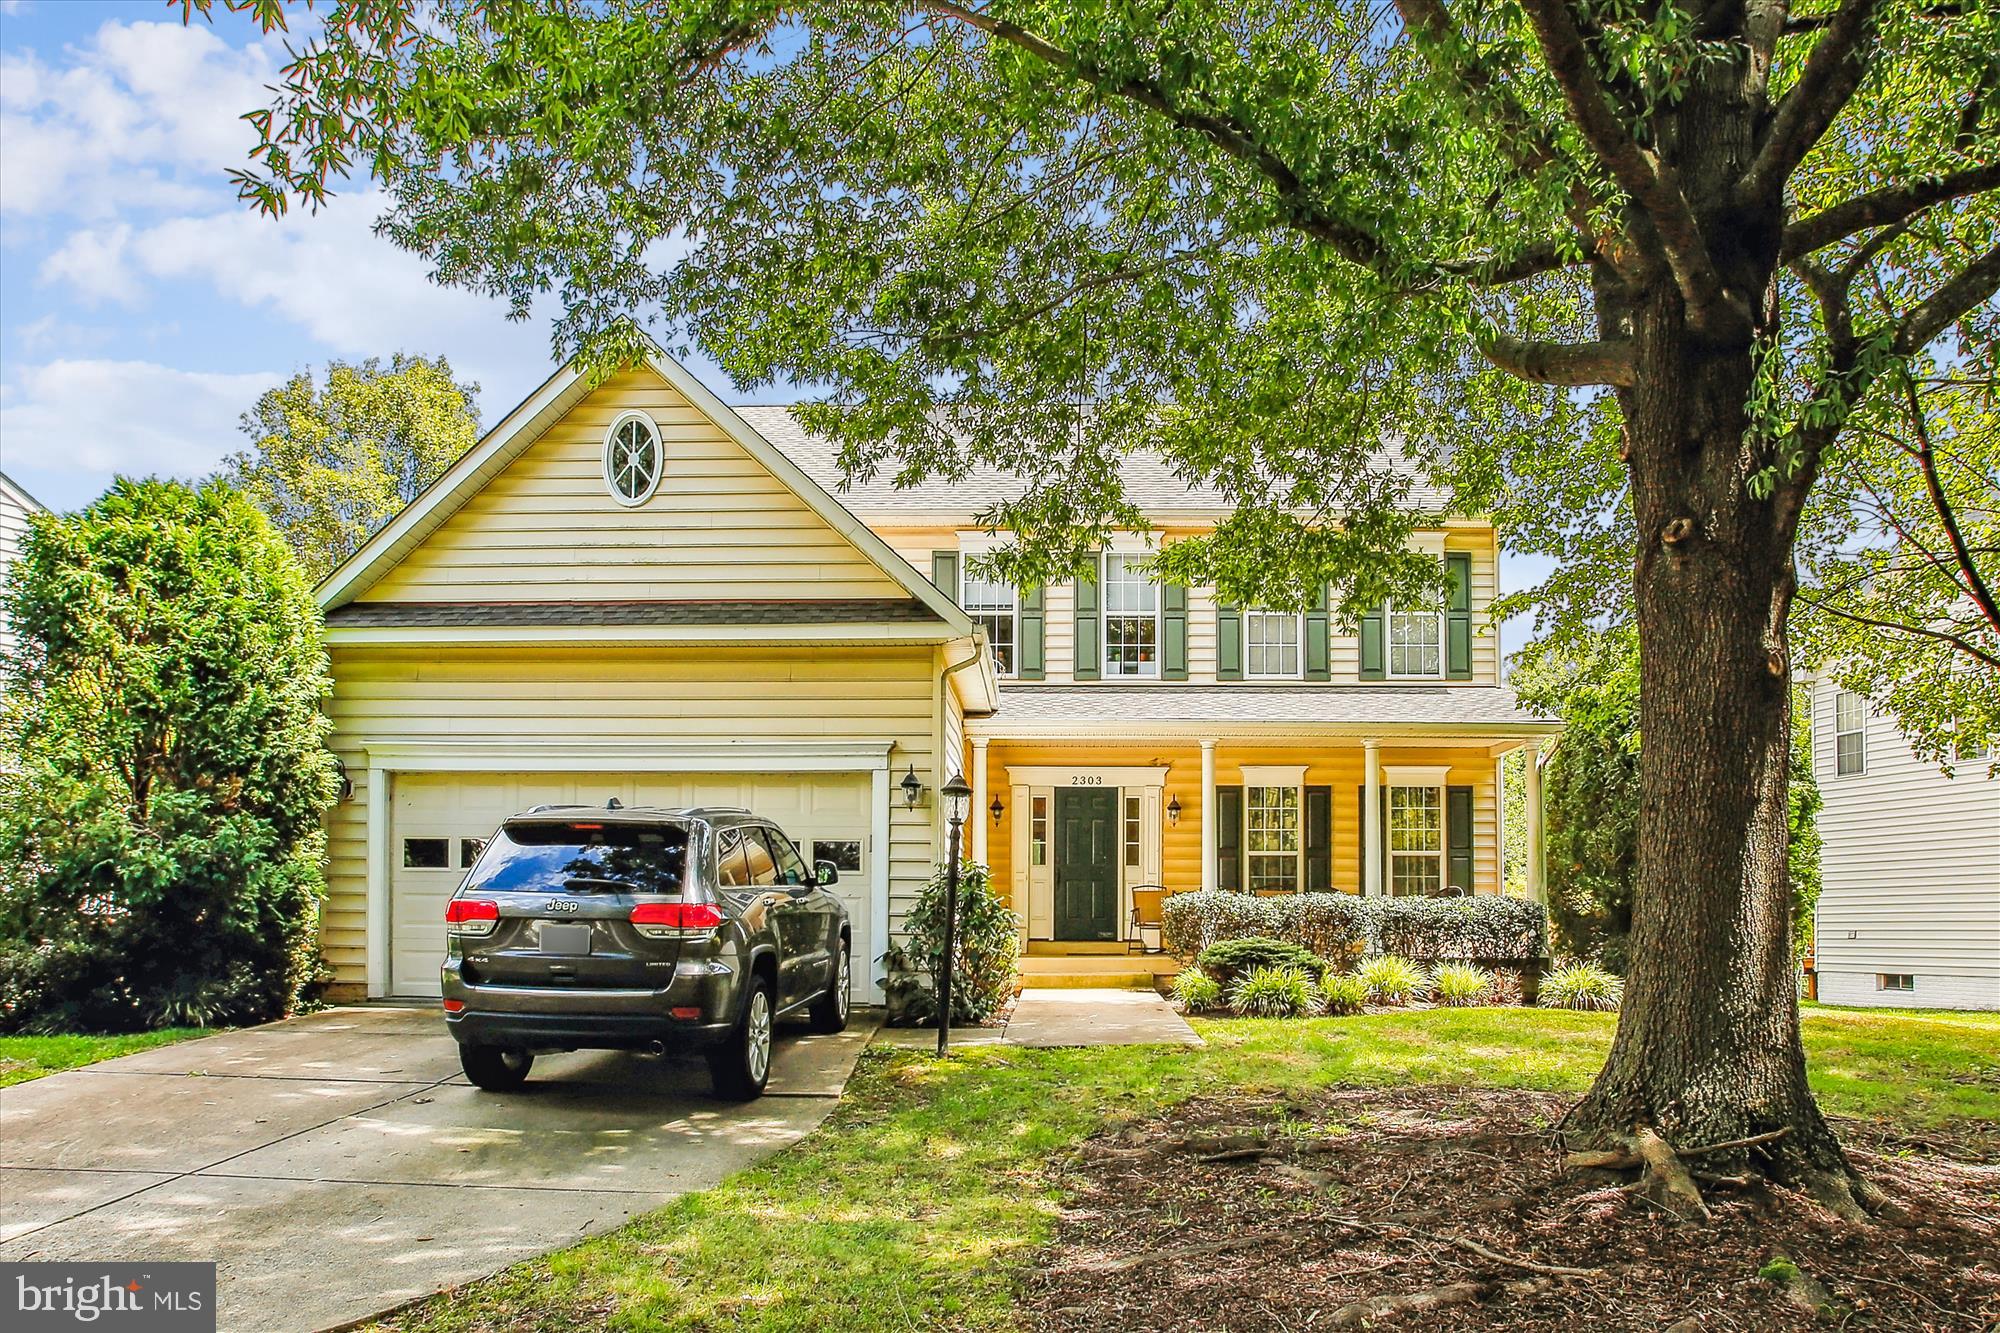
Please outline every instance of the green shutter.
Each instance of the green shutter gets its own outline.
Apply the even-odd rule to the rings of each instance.
[[[1239,890],[1243,887],[1242,860],[1243,788],[1239,786],[1218,786],[1216,793],[1216,839],[1217,887],[1227,890]]]
[[[1243,626],[1241,610],[1217,605],[1217,679],[1225,681],[1239,681],[1243,679]]]
[[[1042,680],[1045,676],[1045,624],[1043,588],[1038,586],[1021,590],[1019,598],[1019,637],[1016,676],[1024,680]]]
[[[1469,786],[1451,786],[1446,789],[1446,838],[1447,884],[1451,889],[1469,894],[1473,891],[1474,843],[1473,822],[1473,789]]]
[[[1384,621],[1383,612],[1378,609],[1367,613],[1361,617],[1358,631],[1359,645],[1359,679],[1366,681],[1380,681],[1386,679],[1385,662]]]
[[[955,604],[960,604],[959,567],[959,553],[955,550],[933,550],[931,582]]]
[[[1317,606],[1308,610],[1304,616],[1302,654],[1305,681],[1324,682],[1330,680],[1330,659],[1329,604],[1327,588],[1322,584]]]
[[[1090,569],[1076,578],[1074,588],[1073,679],[1094,681],[1100,679],[1102,666],[1101,623],[1099,608],[1099,556],[1094,553],[1089,557]]]
[[[1471,556],[1469,552],[1447,552],[1446,563],[1450,586],[1446,620],[1446,676],[1452,680],[1472,680]]]
[[[1189,676],[1187,646],[1188,593],[1184,586],[1168,583],[1161,587],[1163,614],[1164,642],[1162,657],[1162,679],[1185,682]]]
[[[1303,846],[1305,874],[1303,887],[1306,892],[1332,892],[1332,788],[1328,786],[1307,786],[1304,790]]]

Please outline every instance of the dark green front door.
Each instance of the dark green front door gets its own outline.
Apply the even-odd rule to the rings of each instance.
[[[1112,940],[1118,938],[1118,793],[1116,789],[1059,789],[1055,794],[1057,836],[1054,889],[1054,934],[1056,939],[1081,941]]]

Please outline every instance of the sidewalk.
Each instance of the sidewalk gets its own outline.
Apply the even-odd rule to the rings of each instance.
[[[1074,988],[1029,989],[1023,990],[1005,1027],[955,1028],[950,1036],[953,1047],[1004,1045],[1035,1048],[1157,1044],[1199,1046],[1205,1043],[1163,997],[1149,990]],[[912,1049],[934,1049],[936,1040],[935,1028],[884,1028],[876,1036],[877,1043]]]

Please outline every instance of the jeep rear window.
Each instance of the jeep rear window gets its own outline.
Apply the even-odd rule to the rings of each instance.
[[[492,891],[679,893],[683,888],[690,830],[683,825],[566,821],[515,821],[504,826],[489,843],[466,880],[466,889]]]

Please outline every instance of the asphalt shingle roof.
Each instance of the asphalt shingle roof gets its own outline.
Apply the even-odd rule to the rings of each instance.
[[[939,617],[915,599],[852,599],[799,601],[578,601],[498,603],[354,602],[329,612],[325,620],[331,627],[486,627],[672,625],[705,626],[854,624],[935,620]]]
[[[1002,725],[1182,724],[1440,725],[1547,727],[1555,722],[1522,707],[1511,690],[1501,687],[1473,686],[1194,685],[1170,683],[1141,686],[1093,685],[1003,685],[994,719]]]
[[[909,488],[898,488],[889,470],[850,484],[838,462],[836,444],[804,430],[785,405],[737,407],[740,416],[846,507],[862,517],[905,512],[948,512],[972,514],[1022,493],[1026,484],[1014,475],[992,468],[978,468],[961,480],[930,479]],[[1229,498],[1217,488],[1187,485],[1156,452],[1138,451],[1125,455],[1120,472],[1126,497],[1145,512],[1166,515],[1178,512],[1209,512],[1232,507]],[[1435,509],[1445,504],[1444,493],[1419,483],[1412,488],[1411,503],[1416,508]],[[1382,462],[1405,472],[1414,472],[1410,461],[1386,451]]]

